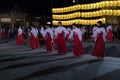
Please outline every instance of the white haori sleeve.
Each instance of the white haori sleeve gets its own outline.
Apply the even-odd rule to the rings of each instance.
[[[38,34],[38,29],[37,28],[35,29],[37,34]]]
[[[67,28],[67,33],[68,35],[71,31],[70,28]]]
[[[44,31],[43,33],[42,31],[42,35],[45,39],[47,33],[47,29],[45,30]]]
[[[67,29],[67,34],[69,34],[69,29],[67,27],[66,31]]]
[[[111,28],[112,32],[113,30],[111,26],[108,26],[107,29],[107,34]]]
[[[59,29],[57,28],[56,27],[55,32],[54,34],[57,39]]]
[[[82,34],[81,29],[75,29],[75,31],[78,35],[80,41],[82,41]]]
[[[22,29],[20,27],[18,30],[18,35],[21,35],[22,33]]]
[[[94,26],[92,32],[93,30],[93,35],[95,32],[96,28]]]
[[[49,29],[49,32],[52,39],[53,39],[53,34],[54,36],[52,29]]]
[[[68,38],[68,39],[72,40],[73,38],[73,30],[72,30]]]
[[[40,30],[40,32],[43,36],[45,30],[44,30],[43,26]]]
[[[67,28],[62,27],[62,28],[64,32],[64,36],[66,37],[68,33],[66,29]]]
[[[52,29],[46,29],[44,32],[43,37],[45,38],[47,34],[48,33],[49,33],[51,38],[53,39],[53,33]]]
[[[96,41],[98,32],[98,29],[96,29],[95,32],[94,32],[92,37],[94,38],[94,41]]]
[[[87,31],[83,28],[81,28],[82,35],[85,35],[83,34]]]
[[[32,35],[36,38],[37,37],[37,33],[35,29],[32,29],[31,31]]]

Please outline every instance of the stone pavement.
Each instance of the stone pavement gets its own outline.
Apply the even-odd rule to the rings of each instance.
[[[15,45],[15,41],[13,40],[7,40],[5,41],[0,41],[0,80],[120,80],[120,60],[119,55],[120,53],[118,53],[120,48],[119,44],[117,44],[107,43],[106,48],[107,46],[107,53],[105,58],[103,59],[105,60],[97,60],[96,57],[94,57],[90,55],[93,45],[93,43],[86,43],[84,44],[86,51],[87,54],[84,55],[80,57],[74,57],[72,51],[72,50],[68,53],[64,55],[58,55],[56,50],[53,52],[49,53],[48,54],[44,48],[44,46],[42,46],[42,48],[34,50],[31,50],[28,45],[21,46]],[[69,48],[72,49],[72,48],[73,47]],[[115,53],[112,53],[113,52]]]

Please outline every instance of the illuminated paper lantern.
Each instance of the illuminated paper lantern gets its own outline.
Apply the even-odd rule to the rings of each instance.
[[[109,15],[109,10],[105,10],[106,15]]]
[[[83,24],[83,20],[81,20],[81,24]]]
[[[89,24],[87,25],[93,25],[93,20],[89,20]]]
[[[102,1],[101,4],[101,8],[105,8],[105,4],[106,5],[104,1]]]
[[[84,14],[84,12],[82,12],[81,15],[82,18],[85,17]]]
[[[113,15],[113,14],[112,10],[109,10],[109,15]]]
[[[97,15],[95,16],[99,16],[99,11],[96,11],[96,13]]]
[[[89,21],[91,22],[91,25],[94,25],[94,20]]]
[[[99,3],[96,3],[96,8],[99,8]]]
[[[78,24],[78,20],[76,18],[75,23]]]
[[[92,16],[95,17],[97,15],[96,11],[94,12],[92,12]]]
[[[68,15],[64,15],[64,19],[68,19]]]
[[[79,24],[81,24],[81,20],[79,18],[78,23]]]
[[[93,4],[89,4],[89,9],[93,9]]]
[[[53,14],[55,12],[53,8],[52,11]]]
[[[73,18],[75,18],[75,14],[73,12]]]
[[[113,5],[115,8],[118,4],[117,3],[117,1],[113,1]]]
[[[77,5],[75,5],[75,10],[79,10],[79,6]]]
[[[87,15],[87,14],[88,13],[84,12],[84,16],[86,19]]]
[[[113,16],[117,16],[117,10],[113,10]]]
[[[90,12],[87,12],[87,17],[90,17]]]
[[[84,3],[83,10],[86,10],[87,7]]]
[[[106,11],[104,10],[102,10],[102,14],[103,16],[106,15]]]
[[[102,8],[102,2],[99,2],[99,8]]]
[[[68,13],[69,12],[70,12],[70,6],[66,8]]]
[[[117,2],[117,6],[120,6],[120,1],[118,0]]]
[[[54,13],[58,12],[57,11],[57,9],[54,9]]]
[[[62,9],[64,10],[60,13],[68,12],[69,9],[65,8]]]
[[[78,12],[75,13],[75,18],[79,17],[78,16]]]
[[[85,20],[85,25],[88,25],[89,24],[89,20]]]
[[[81,10],[85,9],[84,8],[84,5],[81,5]]]
[[[109,1],[109,6],[113,7],[111,6],[113,6],[113,1]]]
[[[74,6],[72,6],[72,11],[74,11]]]
[[[72,9],[72,11],[75,11],[75,6],[73,6]]]
[[[118,12],[118,16],[120,16],[120,10],[116,11]]]
[[[105,25],[106,22],[106,18],[103,18],[102,21]]]
[[[77,6],[77,10],[80,10],[80,6],[78,4]]]
[[[79,13],[78,11],[78,17],[82,16],[81,15],[80,11]]]
[[[103,16],[102,11],[101,9],[99,12],[99,16]]]
[[[95,9],[96,8],[96,4],[94,2],[93,4],[93,9]]]
[[[86,4],[86,10],[90,9],[90,5],[88,4]]]
[[[72,14],[70,14],[70,18],[72,18]]]
[[[92,17],[92,12],[89,12],[89,17]]]
[[[83,25],[86,25],[87,22],[88,21],[84,20]]]
[[[109,7],[110,6],[109,1],[105,1],[105,3],[104,1],[105,7]]]

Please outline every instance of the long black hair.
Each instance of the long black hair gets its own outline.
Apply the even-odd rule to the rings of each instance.
[[[99,29],[100,28],[104,26],[103,25],[102,21],[98,21],[99,26],[98,24]]]
[[[76,23],[73,23],[72,26],[76,26],[77,27]]]

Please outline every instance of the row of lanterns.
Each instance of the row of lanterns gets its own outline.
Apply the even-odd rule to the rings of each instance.
[[[85,10],[96,9],[110,7],[120,7],[120,0],[116,0],[114,1],[103,1],[95,3],[88,4],[76,5],[62,8],[54,8],[52,9],[52,13],[62,13],[74,11],[81,10]]]
[[[82,19],[78,19],[65,21],[61,21],[62,23],[62,25],[67,26],[72,25],[74,23],[84,25],[93,25],[97,23],[99,21],[103,21],[101,22],[106,23],[106,19],[105,18],[101,18],[99,19],[92,19],[88,20]],[[53,25],[58,25],[58,23],[59,21],[54,20],[52,21]]]
[[[57,15],[53,14],[52,17],[54,19],[60,20],[69,19],[82,17],[83,18],[90,18],[95,17],[108,16],[120,16],[120,10],[98,10],[100,11],[86,12],[76,12],[68,14],[61,15]]]

